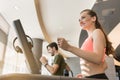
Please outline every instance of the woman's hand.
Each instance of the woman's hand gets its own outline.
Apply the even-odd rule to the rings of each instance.
[[[67,41],[68,40],[66,40],[63,38],[59,38],[57,40],[58,42],[58,46],[63,49],[68,51],[68,50],[70,46]]]
[[[83,75],[81,74],[77,74],[76,77],[79,78],[83,78]]]

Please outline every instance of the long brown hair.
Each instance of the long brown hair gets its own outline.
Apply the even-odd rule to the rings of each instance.
[[[106,53],[105,51],[106,55],[114,54],[115,52],[111,42],[109,40],[106,34],[101,26],[100,21],[99,23],[97,15],[93,10],[87,9],[84,10],[80,13],[84,12],[88,12],[88,14],[92,17],[96,17],[95,25],[96,29],[100,29],[103,33],[105,37],[106,41]]]

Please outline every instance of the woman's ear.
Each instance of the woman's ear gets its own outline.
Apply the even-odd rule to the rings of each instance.
[[[96,16],[94,16],[93,18],[92,16],[92,21],[95,22],[96,20]]]

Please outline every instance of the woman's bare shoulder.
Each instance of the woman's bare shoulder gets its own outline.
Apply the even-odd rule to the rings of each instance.
[[[99,36],[97,35],[102,36],[104,35],[102,31],[99,29],[95,29],[93,32],[93,36]]]

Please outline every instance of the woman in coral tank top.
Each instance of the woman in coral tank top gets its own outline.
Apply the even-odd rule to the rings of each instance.
[[[81,28],[87,31],[88,35],[88,37],[84,42],[81,48],[78,48],[71,45],[65,40],[67,39],[61,38],[57,38],[59,47],[76,55],[80,57],[80,63],[81,73],[77,75],[77,77],[82,78],[93,78],[104,79],[108,79],[106,75],[105,76],[105,71],[107,68],[107,63],[105,61],[105,56],[111,54],[115,53],[114,52],[114,50],[112,46],[110,41],[108,40],[107,36],[103,30],[98,20],[97,14],[92,10],[88,9],[83,10],[80,14],[80,18],[79,21]]]

